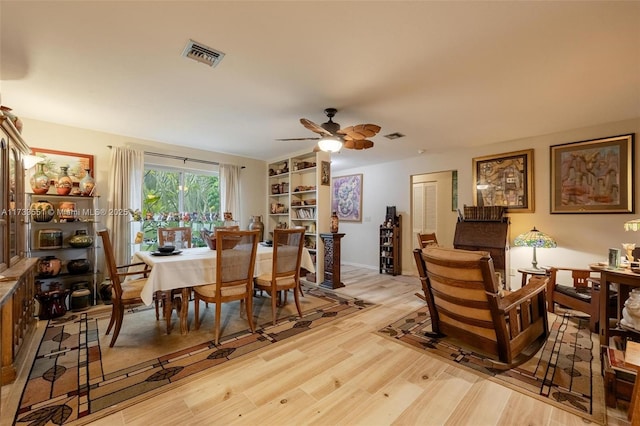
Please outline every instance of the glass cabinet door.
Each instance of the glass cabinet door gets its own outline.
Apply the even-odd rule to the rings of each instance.
[[[0,201],[1,205],[0,224],[0,271],[6,269],[8,261],[5,254],[7,251],[4,246],[10,244],[7,240],[6,235],[8,224],[8,220],[11,213],[9,209],[8,197],[4,189],[4,185],[0,185]],[[4,180],[5,173],[8,173],[5,166],[7,159],[7,142],[4,138],[0,138],[0,181]]]
[[[19,160],[19,155],[17,150],[12,147],[9,152],[9,208],[14,214],[9,214],[7,219],[9,224],[8,230],[9,234],[9,259],[11,265],[14,259],[18,257],[19,251],[18,218],[15,213],[19,203],[18,202],[19,190],[18,186]]]

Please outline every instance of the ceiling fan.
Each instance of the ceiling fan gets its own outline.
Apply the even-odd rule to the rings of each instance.
[[[342,148],[359,150],[366,149],[373,147],[374,143],[366,138],[375,136],[380,130],[380,126],[373,124],[361,124],[340,129],[340,124],[333,121],[332,119],[337,112],[337,108],[326,108],[324,111],[329,119],[328,121],[319,125],[305,118],[300,119],[301,124],[309,130],[320,135],[320,137],[277,139],[279,141],[318,140],[318,145],[314,148],[314,152],[320,150],[330,152],[337,152]]]

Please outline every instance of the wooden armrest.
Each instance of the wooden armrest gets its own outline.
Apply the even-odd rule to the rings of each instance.
[[[533,276],[525,286],[511,293],[500,299],[498,308],[503,312],[509,311],[543,291],[546,290],[547,283],[549,278],[545,276]]]

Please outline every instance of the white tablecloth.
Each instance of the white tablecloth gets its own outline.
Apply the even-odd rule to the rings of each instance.
[[[147,282],[142,291],[141,298],[145,304],[150,305],[153,301],[153,296],[156,291],[165,291],[198,285],[214,283],[216,278],[216,251],[206,247],[200,248],[183,249],[181,254],[168,256],[155,256],[147,251],[135,252],[133,259],[133,263],[143,262],[151,267]],[[272,268],[273,248],[258,245],[254,275],[257,276],[264,273],[269,273]],[[305,247],[302,254],[301,267],[313,273],[315,268],[309,252]]]

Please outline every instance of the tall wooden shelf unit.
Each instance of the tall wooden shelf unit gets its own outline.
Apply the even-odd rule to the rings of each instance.
[[[381,274],[401,275],[401,243],[402,219],[400,215],[396,216],[393,224],[389,227],[386,223],[380,226],[380,248],[379,271]]]
[[[321,283],[324,278],[324,252],[319,234],[323,232],[328,232],[331,213],[330,202],[330,185],[322,184],[321,161],[330,162],[330,153],[322,152],[310,152],[273,161],[267,165],[268,182],[267,195],[267,207],[268,215],[265,224],[265,239],[273,240],[273,229],[301,226],[305,227],[305,246],[309,251],[314,261],[316,271],[315,275],[310,274],[302,278],[315,283]]]

